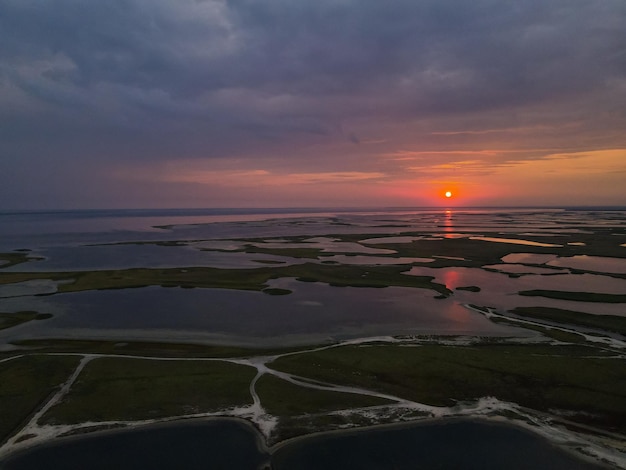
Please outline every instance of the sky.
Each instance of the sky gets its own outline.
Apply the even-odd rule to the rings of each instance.
[[[626,205],[626,0],[1,0],[0,5],[0,209],[276,207],[507,206]]]

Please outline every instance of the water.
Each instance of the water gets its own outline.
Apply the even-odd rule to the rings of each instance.
[[[332,287],[326,284],[298,282],[290,278],[271,281],[271,286],[293,290],[292,295],[272,296],[261,292],[217,289],[190,289],[151,287],[134,289],[91,291],[40,297],[0,299],[0,307],[7,311],[22,309],[55,314],[50,320],[28,323],[16,328],[0,331],[0,340],[10,341],[14,339],[37,337],[60,337],[85,338],[102,337],[159,340],[190,340],[258,346],[262,345],[309,344],[365,336],[414,334],[509,335],[515,330],[521,335],[530,333],[493,323],[480,314],[469,310],[452,300],[436,300],[434,291],[425,289],[390,287],[382,289],[372,288]]]
[[[194,421],[83,436],[49,443],[9,458],[0,465],[1,470],[37,470],[42,469],[85,470],[134,470],[138,469],[165,470],[177,469],[194,470],[226,470],[241,469],[251,470],[263,468],[270,456],[261,446],[261,437],[252,426],[233,420]]]
[[[207,469],[250,470],[269,467],[270,462],[273,470],[332,470],[336,469],[385,470],[445,469],[490,470],[509,469],[591,470],[602,467],[580,460],[533,434],[511,426],[478,421],[461,420],[325,434],[297,440],[279,447],[271,456],[260,444],[262,438],[253,427],[232,420],[193,421],[83,436],[52,442],[15,455],[0,463],[1,470],[30,470],[49,468],[69,470],[130,469],[149,469],[153,470],[181,468],[186,470]]]
[[[289,469],[308,470],[341,470],[351,468],[362,470],[414,470],[418,469],[467,470],[525,470],[529,469],[572,470],[595,469],[603,467],[581,461],[557,448],[535,435],[514,427],[475,421],[452,422],[377,429],[363,432],[358,431],[340,434],[329,434],[305,439],[283,447],[275,453],[273,461],[275,470]]]
[[[412,209],[397,209],[201,209],[57,211],[33,212],[0,212],[0,251],[24,248],[32,248],[139,240],[180,240],[178,239],[282,236],[304,234],[310,235],[336,233],[396,233],[413,230],[440,234],[495,232],[506,233],[527,233],[530,229],[537,234],[590,233],[582,228],[595,227],[623,229],[626,225],[623,211],[607,210],[602,211],[546,209],[465,209],[460,210]],[[157,228],[172,225],[171,229]]]

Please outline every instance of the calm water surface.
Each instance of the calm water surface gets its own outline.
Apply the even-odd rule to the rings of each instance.
[[[341,470],[348,469],[371,470],[415,470],[419,469],[464,470],[587,470],[603,468],[580,460],[535,435],[515,427],[475,421],[458,421],[433,424],[421,424],[404,427],[321,435],[298,441],[279,449],[273,457],[274,468],[278,470],[296,469],[301,470]]]
[[[10,458],[0,465],[0,470],[39,470],[44,469],[67,470],[184,470],[231,470],[238,469],[247,470],[262,469],[269,462],[269,454],[262,447],[260,434],[250,425],[232,420],[212,420],[160,425],[140,429],[103,433],[72,438],[43,445]]]
[[[527,331],[493,323],[483,316],[464,307],[453,299],[435,300],[436,292],[426,289],[391,287],[381,289],[371,288],[333,287],[326,284],[298,282],[292,279],[281,279],[271,282],[272,286],[294,290],[290,295],[273,296],[260,292],[218,289],[193,289],[150,287],[134,289],[91,291],[64,294],[0,299],[0,308],[10,312],[22,309],[51,313],[55,316],[48,320],[28,323],[8,330],[0,330],[0,340],[35,337],[101,337],[173,340],[189,339],[259,345],[303,344],[366,336],[414,334],[507,335],[514,332],[520,335],[533,334]]]

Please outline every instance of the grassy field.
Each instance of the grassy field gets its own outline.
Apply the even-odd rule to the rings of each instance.
[[[217,361],[165,361],[119,358],[99,358],[87,364],[68,394],[61,403],[51,408],[42,418],[44,423],[67,424],[87,421],[136,420],[158,418],[217,410],[250,404],[252,400],[248,387],[256,372],[250,367]]]
[[[28,355],[30,356],[20,357],[0,364],[0,443],[4,441],[39,408],[48,397],[62,384],[69,378],[80,360],[76,357]]]
[[[626,362],[623,358],[593,357],[594,349],[572,346],[521,346],[486,344],[472,347],[432,346],[409,347],[396,345],[351,347],[343,347],[281,358],[270,365],[280,370],[320,380],[372,389],[428,404],[449,406],[460,400],[472,400],[485,396],[492,396],[538,410],[561,409],[579,413],[578,419],[588,420],[609,428],[626,430]]]

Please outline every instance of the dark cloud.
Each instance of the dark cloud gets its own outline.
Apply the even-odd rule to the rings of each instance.
[[[64,0],[4,0],[0,5],[0,151],[6,158],[71,160],[75,158],[102,160],[187,158],[286,154],[297,159],[297,148],[327,142],[370,141],[369,132],[382,122],[389,126],[421,121],[424,142],[438,145],[430,134],[434,127],[456,122],[467,128],[480,121],[482,127],[510,126],[536,108],[554,110],[534,118],[552,123],[570,119],[577,103],[584,103],[589,122],[582,127],[593,133],[591,118],[618,129],[624,125],[625,115],[617,109],[625,98],[626,52],[626,3],[622,0],[401,0],[386,2],[375,0],[247,0],[215,1],[124,0],[94,1]]]

